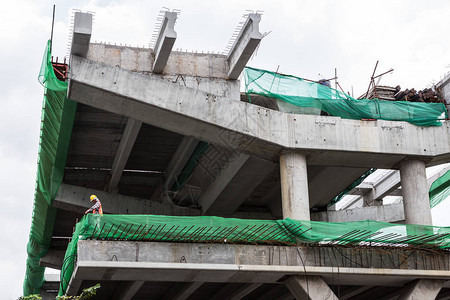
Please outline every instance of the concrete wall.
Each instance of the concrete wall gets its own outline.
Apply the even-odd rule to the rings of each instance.
[[[146,48],[137,48],[95,43],[90,45],[87,58],[97,62],[135,72],[139,72],[165,80],[219,96],[239,100],[240,98],[240,84],[239,80],[226,80],[228,71],[228,65],[225,55],[216,54],[177,52],[173,51],[170,55],[164,71],[162,75],[152,73],[152,68],[154,61],[154,54],[152,49]]]
[[[403,203],[389,205],[373,206],[351,209],[335,211],[327,211],[315,213],[311,213],[311,220],[315,221],[336,222],[346,222],[368,220],[373,220],[385,222],[400,222],[405,220],[404,210],[403,207]]]
[[[245,245],[215,244],[185,243],[167,243],[83,240],[78,242],[78,261],[103,261],[134,262],[172,263],[217,264],[262,265],[299,266],[303,265],[323,267],[386,268],[421,270],[448,270],[450,262],[450,256],[443,252],[431,252],[415,250],[380,248],[355,248],[316,246],[308,247]]]

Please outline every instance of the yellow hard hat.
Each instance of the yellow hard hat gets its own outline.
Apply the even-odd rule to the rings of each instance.
[[[92,201],[97,198],[97,196],[93,194],[93,195],[90,196],[90,201]]]

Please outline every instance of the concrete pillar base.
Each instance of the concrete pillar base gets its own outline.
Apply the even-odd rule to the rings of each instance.
[[[325,282],[320,276],[292,276],[286,280],[285,283],[286,286],[295,297],[296,299],[315,300],[325,300],[338,299],[337,297]]]

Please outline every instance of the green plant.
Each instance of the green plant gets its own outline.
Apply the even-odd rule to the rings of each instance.
[[[33,295],[19,297],[18,300],[40,300],[43,298],[41,297],[37,294],[33,294]]]
[[[62,296],[55,298],[58,300],[85,300],[90,298],[96,295],[97,291],[100,289],[101,285],[99,283],[91,287],[84,289],[80,295],[78,296]]]
[[[82,293],[78,296],[62,296],[56,297],[56,300],[84,300],[89,299],[94,296],[95,296],[98,290],[99,290],[101,286],[99,283],[91,287],[84,289],[83,289]],[[23,296],[20,297],[16,300],[42,300],[41,296],[37,294],[33,294],[35,295]]]

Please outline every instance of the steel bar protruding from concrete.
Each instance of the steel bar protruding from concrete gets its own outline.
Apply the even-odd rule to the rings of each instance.
[[[283,218],[287,218],[287,217],[298,220],[310,220],[308,186],[307,169],[306,156],[302,153],[290,151],[283,151],[280,157],[280,171],[281,183],[282,205]]]
[[[86,57],[89,47],[90,40],[92,32],[92,14],[89,13],[75,12],[74,19],[74,23],[72,40],[71,49],[71,55],[81,56],[82,57]]]
[[[409,224],[432,225],[432,221],[429,197],[425,163],[419,160],[403,160],[399,165],[402,189],[405,219],[405,223]]]
[[[253,54],[262,39],[262,35],[259,31],[259,23],[262,15],[258,14],[250,13],[240,32],[228,55],[229,68],[228,79],[237,79],[244,68],[246,64]]]
[[[319,276],[303,276],[295,275],[288,278],[285,282],[286,287],[289,289],[296,299],[300,299],[323,300],[338,299],[331,289],[329,287],[325,281]]]
[[[409,283],[400,294],[398,300],[412,300],[431,299],[435,299],[439,293],[445,281],[446,280],[430,279],[421,279]]]
[[[170,54],[172,50],[174,44],[177,37],[177,34],[174,29],[175,22],[177,18],[177,12],[170,12],[166,11],[164,15],[161,27],[154,51],[155,53],[155,59],[152,70],[153,73],[162,73],[167,62]]]

